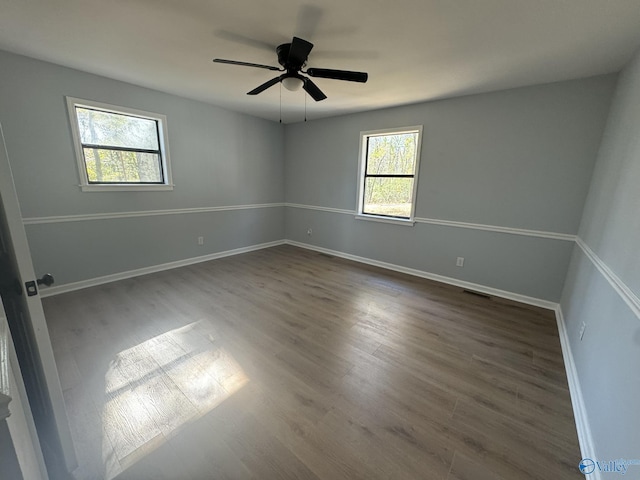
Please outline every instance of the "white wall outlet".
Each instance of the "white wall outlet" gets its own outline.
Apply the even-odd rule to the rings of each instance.
[[[200,245],[204,245],[204,237],[202,236],[198,236],[197,239],[197,244]]]
[[[580,340],[582,340],[586,329],[586,323],[583,321],[580,328],[579,335]]]
[[[463,267],[464,265],[464,257],[457,257],[456,264],[457,267]]]
[[[311,236],[313,232],[311,227],[309,227],[307,231],[307,235],[310,236]]]

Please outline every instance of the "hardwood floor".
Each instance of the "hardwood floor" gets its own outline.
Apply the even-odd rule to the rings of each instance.
[[[460,480],[579,479],[580,453],[553,312],[494,298],[490,300],[463,293],[460,289],[288,246],[281,246],[43,299],[80,465],[76,479],[281,479],[338,480],[413,479]]]

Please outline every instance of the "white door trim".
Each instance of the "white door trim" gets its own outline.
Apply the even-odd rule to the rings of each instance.
[[[63,395],[40,296],[26,296],[26,301],[35,338],[36,347],[40,357],[44,373],[45,385],[43,385],[49,396],[66,466],[69,472],[73,471],[77,465],[76,457],[66,413]],[[9,232],[18,267],[21,285],[36,279],[33,265],[14,184],[8,154],[5,146],[2,128],[0,124],[0,195],[9,227]]]

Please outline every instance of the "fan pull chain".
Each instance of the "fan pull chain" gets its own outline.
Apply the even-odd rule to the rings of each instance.
[[[304,97],[304,122],[307,122],[307,97],[306,92],[303,93]]]
[[[282,121],[282,84],[280,81],[279,85],[280,89],[280,118],[279,122],[281,125]]]

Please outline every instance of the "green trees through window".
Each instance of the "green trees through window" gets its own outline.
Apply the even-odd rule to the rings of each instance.
[[[137,117],[76,106],[76,113],[80,138],[87,176],[89,183],[163,183],[163,176],[157,120]]]
[[[168,138],[165,115],[71,97],[66,97],[67,108],[78,168],[81,191],[89,192],[124,191],[168,191],[173,189],[169,155]]]
[[[413,214],[413,206],[419,145],[419,130],[398,132],[362,134],[365,166],[362,173],[361,186],[362,201],[360,213],[365,214],[410,219]]]

